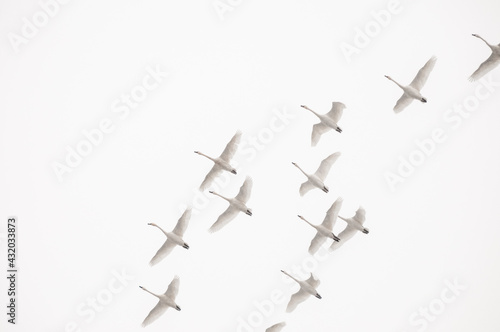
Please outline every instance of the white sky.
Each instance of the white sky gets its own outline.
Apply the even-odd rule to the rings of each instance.
[[[500,259],[498,196],[500,159],[494,142],[499,142],[499,87],[456,127],[444,119],[447,110],[473,96],[477,85],[466,80],[490,52],[486,45],[470,35],[477,32],[492,43],[499,43],[498,1],[400,1],[401,11],[348,64],[340,49],[341,42],[352,43],[357,29],[374,20],[370,12],[387,8],[387,1],[332,2],[328,1],[231,1],[236,6],[220,20],[211,0],[190,2],[140,1],[70,1],[16,53],[8,39],[9,33],[20,34],[24,16],[29,19],[42,9],[37,1],[2,0],[0,14],[1,155],[1,219],[15,214],[19,219],[19,268],[18,325],[12,327],[2,313],[2,324],[9,331],[64,331],[72,321],[83,331],[142,331],[140,324],[157,300],[139,289],[139,285],[162,294],[174,276],[180,276],[179,311],[171,310],[150,326],[148,331],[237,331],[239,318],[246,320],[256,309],[253,303],[269,300],[273,290],[281,290],[287,299],[298,287],[285,282],[279,270],[302,264],[315,231],[296,217],[298,213],[318,224],[337,196],[345,198],[341,215],[350,217],[360,205],[365,206],[370,235],[358,234],[313,270],[322,282],[318,289],[323,299],[310,298],[290,314],[284,314],[286,303],[278,304],[254,331],[261,331],[280,320],[288,323],[283,331],[419,331],[408,319],[415,311],[438,301],[449,280],[468,286],[427,326],[427,331],[499,331]],[[241,215],[215,235],[206,231],[227,205],[214,196],[194,213],[185,238],[191,249],[176,248],[169,257],[152,269],[147,263],[165,240],[162,233],[146,224],[153,221],[170,231],[187,203],[198,207],[194,194],[212,164],[192,151],[199,150],[216,157],[237,129],[243,132],[243,142],[268,130],[276,113],[286,109],[294,118],[261,149],[237,154],[238,172],[219,192],[233,197],[247,174],[253,177],[252,217]],[[73,148],[84,139],[81,131],[94,129],[108,117],[115,129],[60,183],[51,165],[64,162],[67,145]],[[407,158],[417,147],[414,140],[428,139],[435,128],[441,128],[448,138],[393,192],[383,177],[386,172],[397,172],[400,157]],[[439,59],[423,91],[429,103],[414,103],[396,117],[391,110],[402,91],[382,76],[387,74],[407,85],[422,65],[434,54]],[[123,119],[111,110],[115,101],[141,83],[150,69],[158,66],[170,75]],[[316,117],[299,107],[302,103],[324,114],[334,100],[347,105],[340,123],[344,133],[327,132],[315,148],[310,147],[310,133]],[[294,161],[312,173],[323,158],[336,151],[343,152],[326,181],[331,193],[315,190],[301,198],[297,191],[304,178],[290,163]],[[106,290],[114,274],[123,270],[133,278],[92,319],[78,314],[77,307]],[[6,241],[2,241],[2,267],[6,269]],[[2,303],[6,303],[6,279],[1,279]],[[499,68],[490,77],[500,83]],[[345,225],[339,220],[335,233]]]

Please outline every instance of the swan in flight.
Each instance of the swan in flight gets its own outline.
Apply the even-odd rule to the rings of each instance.
[[[281,322],[276,324],[275,324],[266,329],[265,332],[279,332],[286,326],[286,322]]]
[[[244,182],[240,189],[238,194],[233,198],[228,198],[221,195],[213,191],[209,191],[210,193],[220,197],[229,202],[229,206],[218,218],[214,224],[210,227],[209,232],[213,233],[219,230],[229,223],[230,221],[234,219],[239,212],[243,212],[252,217],[252,213],[251,209],[246,206],[247,201],[249,200],[252,188],[253,182],[251,178],[247,177]]]
[[[189,222],[191,215],[191,208],[187,208],[184,212],[178,221],[175,227],[172,232],[167,232],[155,223],[149,223],[147,224],[158,228],[166,235],[167,239],[157,252],[150,262],[150,265],[153,266],[158,263],[166,257],[173,249],[176,245],[181,246],[186,249],[189,249],[189,244],[185,243],[182,237],[185,232]]]
[[[339,212],[342,205],[343,199],[339,197],[332,205],[327,212],[322,224],[318,225],[313,225],[303,217],[299,215],[298,217],[303,220],[311,226],[317,230],[316,236],[312,239],[308,252],[312,255],[314,255],[325,241],[328,237],[335,241],[340,242],[340,238],[335,235],[332,231],[333,227],[335,223]]]
[[[216,158],[213,158],[203,153],[198,151],[194,151],[194,152],[207,158],[214,162],[214,165],[205,178],[200,186],[200,190],[204,190],[208,188],[215,178],[224,170],[232,173],[237,174],[236,169],[231,166],[230,162],[234,155],[241,139],[241,132],[238,130],[229,142],[220,156]]]
[[[469,81],[475,81],[481,78],[487,73],[492,70],[500,64],[500,45],[494,45],[490,44],[484,39],[480,36],[476,34],[471,35],[480,39],[488,45],[492,52],[488,59],[485,60],[474,73],[470,76]]]
[[[287,306],[286,312],[292,312],[299,304],[303,302],[311,295],[315,296],[316,298],[320,299],[322,298],[315,289],[320,285],[320,281],[314,277],[311,272],[309,279],[302,281],[297,279],[281,269],[281,272],[288,276],[298,283],[300,287],[299,291],[292,295],[290,300]]]
[[[174,308],[179,311],[182,309],[175,303],[175,299],[178,293],[179,287],[179,278],[176,276],[171,282],[168,287],[167,291],[163,294],[159,295],[151,292],[142,286],[138,286],[143,290],[157,297],[159,300],[155,307],[151,310],[147,317],[143,320],[142,326],[144,327],[150,324],[160,317],[169,307]]]
[[[355,235],[359,231],[365,234],[369,234],[369,230],[363,226],[365,219],[365,211],[363,207],[359,207],[354,216],[350,218],[345,218],[338,216],[340,219],[344,220],[347,224],[346,228],[341,232],[340,232],[338,236],[341,240],[340,242],[335,242],[331,244],[330,250],[334,250],[340,247],[344,243]]]
[[[332,102],[332,108],[328,113],[324,114],[319,114],[314,111],[305,105],[301,105],[301,107],[310,111],[319,118],[320,122],[314,125],[313,124],[313,128],[311,138],[311,146],[316,146],[320,139],[321,135],[332,129],[333,129],[340,133],[343,131],[337,124],[342,116],[344,108],[347,107],[343,103],[339,102]]]
[[[393,110],[396,114],[402,111],[415,99],[425,103],[427,102],[427,99],[422,96],[420,92],[426,82],[428,78],[430,73],[433,69],[437,60],[437,57],[431,57],[426,63],[419,71],[413,80],[408,86],[404,86],[400,84],[393,79],[389,76],[385,75],[385,77],[392,81],[402,89],[404,93],[397,102]]]
[[[294,162],[291,163],[298,168],[307,178],[306,182],[302,183],[299,190],[300,195],[303,196],[312,189],[316,187],[320,189],[326,193],[329,191],[328,187],[323,183],[327,176],[332,166],[341,154],[340,151],[332,154],[322,161],[317,171],[313,174],[309,174],[304,171]]]

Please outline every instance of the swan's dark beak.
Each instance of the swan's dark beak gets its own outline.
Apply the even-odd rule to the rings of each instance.
[[[315,296],[315,297],[319,299],[323,299],[322,298],[317,292]]]
[[[214,194],[214,192],[213,191],[209,191],[210,194]]]
[[[141,287],[140,285],[139,288],[143,289],[142,285]]]

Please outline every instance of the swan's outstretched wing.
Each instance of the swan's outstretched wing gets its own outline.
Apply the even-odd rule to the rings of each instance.
[[[236,151],[240,142],[242,133],[239,131],[237,131],[230,141],[226,146],[224,150],[220,156],[220,160],[221,159],[229,163]]]
[[[312,240],[309,247],[308,252],[312,255],[313,255],[318,251],[322,244],[326,241],[326,237],[317,232],[315,236]]]
[[[311,137],[311,146],[316,146],[320,139],[322,135],[323,134],[332,129],[328,126],[321,122],[314,125],[313,126]]]
[[[182,237],[188,225],[189,221],[191,217],[191,208],[187,208],[182,215],[178,221],[175,227],[172,232],[177,235]]]
[[[346,107],[343,103],[339,102],[332,102],[332,106],[331,110],[325,115],[332,119],[335,123],[338,123],[343,113],[344,108]]]
[[[341,154],[340,152],[337,152],[332,154],[323,160],[320,165],[315,174],[321,181],[324,181],[330,170],[332,166]]]
[[[429,75],[433,69],[437,60],[437,58],[435,57],[431,57],[426,63],[419,71],[416,76],[410,84],[410,86],[411,86],[420,91],[425,84],[429,76]]]
[[[180,280],[178,276],[175,276],[174,278],[169,285],[167,290],[164,295],[165,295],[174,301],[177,296],[179,290]]]
[[[412,103],[413,99],[404,93],[397,102],[393,109],[395,113],[399,113],[405,109],[406,107]]]
[[[470,76],[469,80],[471,81],[475,81],[480,79],[481,78],[490,71],[492,70],[500,64],[500,57],[499,57],[492,53],[489,58],[482,63],[474,73]]]
[[[323,226],[331,231],[336,221],[343,202],[343,200],[340,196],[332,205],[327,212],[324,221],[322,222],[322,226]]]
[[[305,281],[315,289],[320,285],[320,280],[314,277],[315,276],[311,273],[309,278]]]
[[[337,249],[342,246],[345,242],[352,238],[358,231],[353,227],[349,225],[347,225],[345,229],[337,235],[340,239],[340,242],[334,241],[330,247],[330,250],[334,250]]]
[[[209,232],[213,233],[214,232],[218,231],[226,225],[237,216],[239,210],[234,207],[231,204],[218,218],[214,224],[210,227]]]
[[[356,220],[357,221],[361,224],[364,224],[366,217],[366,212],[364,208],[360,206],[356,212],[356,213],[352,219]]]
[[[241,202],[246,203],[250,197],[251,192],[253,184],[253,182],[252,178],[248,177],[247,176],[243,184],[240,188],[239,192],[235,198]]]
[[[213,181],[222,171],[223,170],[219,165],[215,164],[214,165],[207,175],[206,176],[201,185],[199,189],[203,191],[204,190],[208,188]]]
[[[151,260],[149,264],[152,266],[156,265],[158,263],[166,257],[173,249],[176,245],[172,240],[167,239],[157,252],[153,258]]]
[[[168,306],[158,301],[157,305],[152,309],[148,315],[144,320],[142,324],[143,327],[145,327],[153,322],[157,319],[162,315],[163,315],[168,308]]]
[[[286,322],[281,322],[276,324],[275,324],[266,329],[265,332],[279,332],[286,326]]]
[[[303,196],[308,192],[316,187],[308,180],[307,181],[301,184],[299,191],[300,195]]]
[[[286,312],[291,312],[296,309],[297,305],[305,301],[305,300],[311,295],[301,288],[298,292],[292,295],[286,309]]]

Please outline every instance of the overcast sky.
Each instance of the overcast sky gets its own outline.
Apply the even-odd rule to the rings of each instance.
[[[96,1],[2,0],[0,4],[0,51],[1,217],[18,216],[18,290],[17,325],[7,324],[4,312],[1,324],[9,331],[142,331],[141,322],[158,301],[137,286],[162,294],[174,276],[180,276],[179,312],[170,309],[149,327],[148,331],[262,331],[276,322],[287,321],[284,331],[499,331],[500,260],[498,193],[500,160],[497,145],[499,139],[500,67],[478,83],[467,79],[491,53],[486,44],[470,35],[476,32],[494,45],[500,41],[499,3],[491,0],[465,1],[285,1]],[[252,217],[242,214],[215,235],[206,231],[228,204],[197,189],[212,164],[192,151],[218,156],[237,129],[243,133],[241,146],[233,161],[239,174],[224,176],[215,188],[225,196],[235,196],[247,175],[253,177],[254,187],[248,205],[254,212]],[[313,259],[306,251],[316,231],[296,217],[298,213],[319,225],[329,207],[340,195],[344,200],[340,216],[351,217],[359,206],[365,207],[369,234],[358,234],[336,251]],[[194,208],[185,238],[191,249],[177,248],[156,267],[147,265],[166,237],[147,223],[154,222],[170,232],[186,205]],[[429,103],[414,102],[397,116],[392,110],[402,91],[383,76],[387,75],[406,85],[431,56],[439,58],[422,92]],[[282,277],[281,268],[299,275],[311,270],[320,280],[321,300],[311,297],[292,313],[285,314],[287,300],[299,288]],[[321,113],[329,112],[333,100],[347,105],[340,123],[343,133],[327,132],[314,149],[310,143],[311,128],[318,118],[299,106],[304,104]],[[342,153],[326,180],[330,193],[314,190],[301,198],[298,189],[305,178],[290,162],[296,162],[311,174],[325,157],[338,150]],[[7,279],[0,283],[3,304],[7,302]],[[6,238],[2,238],[2,267],[6,270]],[[333,232],[339,233],[346,224],[339,219]]]

